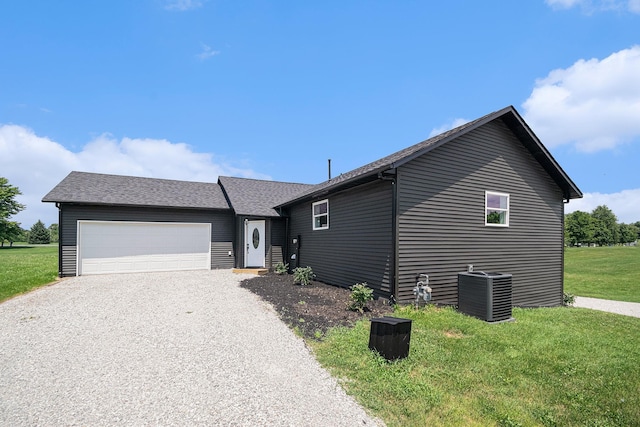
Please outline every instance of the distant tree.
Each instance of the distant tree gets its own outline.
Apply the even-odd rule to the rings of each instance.
[[[623,244],[635,242],[638,238],[638,230],[636,226],[632,224],[627,224],[621,223],[623,224],[619,224],[619,243]]]
[[[15,200],[16,196],[20,195],[21,193],[17,187],[10,185],[8,180],[4,177],[0,177],[0,245],[3,246],[5,241],[9,241],[11,245],[15,241],[19,238],[21,231],[19,224],[8,220],[14,215],[25,209],[24,205],[19,203]]]
[[[638,233],[637,237],[639,241],[640,239],[640,221],[637,222],[633,224],[636,228],[638,232]]]
[[[59,240],[59,228],[58,224],[51,224],[48,229],[49,229],[51,243],[57,243]]]
[[[594,222],[592,216],[588,213],[581,211],[576,211],[566,215],[565,220],[566,243],[572,246],[580,244],[589,244],[593,242],[594,238]]]
[[[18,188],[9,184],[9,182],[5,177],[0,177],[0,220],[8,220],[12,216],[18,213],[26,208],[25,205],[18,203],[15,199],[15,197],[22,194]]]
[[[606,227],[600,220],[594,220],[594,233],[593,242],[600,246],[608,246],[614,244],[615,242],[613,235],[608,227]]]
[[[11,247],[15,241],[22,241],[23,237],[23,231],[20,227],[19,223],[11,221],[0,221],[0,247],[4,246],[5,241],[8,241]]]
[[[39,219],[31,228],[28,243],[31,244],[49,244],[51,239],[50,238],[49,230],[45,226]]]
[[[597,244],[603,246],[619,243],[619,228],[617,222],[617,218],[613,212],[605,205],[600,205],[592,211],[591,215],[594,220],[594,236]]]

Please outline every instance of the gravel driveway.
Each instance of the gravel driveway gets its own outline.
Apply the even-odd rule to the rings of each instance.
[[[246,277],[226,271],[209,271],[93,276],[72,278],[0,304],[0,425],[101,425],[366,426],[383,425],[368,416],[317,363],[303,343],[278,318],[272,309],[251,293],[239,287],[237,282]]]

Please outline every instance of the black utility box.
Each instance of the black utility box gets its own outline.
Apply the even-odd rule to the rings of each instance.
[[[479,318],[488,322],[499,322],[513,320],[512,315],[512,275],[500,273],[487,273],[479,271],[458,273],[458,308],[460,312]]]
[[[374,350],[381,354],[387,360],[394,360],[408,357],[411,331],[411,320],[407,319],[391,317],[382,317],[380,318],[374,318],[370,319],[371,323],[369,345],[369,349]]]

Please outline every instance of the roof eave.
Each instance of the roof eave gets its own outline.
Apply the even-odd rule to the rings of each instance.
[[[368,181],[372,176],[376,176],[380,173],[394,168],[393,163],[389,163],[370,171],[353,177],[329,186],[322,188],[318,190],[290,200],[284,203],[274,206],[274,209],[282,208],[307,200],[309,200],[320,197],[344,188],[347,188],[358,185],[363,181]]]
[[[229,211],[232,209],[228,207],[197,206],[156,205],[150,204],[139,204],[117,203],[85,201],[55,200],[47,200],[43,199],[42,202],[48,203],[81,205],[96,206],[128,207],[143,208],[163,208],[174,209],[197,210],[218,210]]]
[[[479,127],[514,109],[510,106],[486,116],[478,120],[472,125],[468,126],[450,134],[440,140],[402,158],[392,162],[386,163],[378,168],[361,175],[358,175],[332,186],[325,187],[317,191],[286,202],[275,207],[277,208],[288,206],[305,200],[312,199],[344,187],[355,182],[362,180],[371,176],[376,176],[380,173],[390,169],[394,169],[454,139]]]

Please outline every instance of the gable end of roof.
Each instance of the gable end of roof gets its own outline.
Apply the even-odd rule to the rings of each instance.
[[[496,119],[502,119],[555,181],[563,191],[565,199],[582,198],[582,193],[555,160],[512,105],[496,111],[488,114],[477,119],[445,132],[361,167],[319,184],[307,191],[275,207],[283,207],[347,187],[355,185],[360,181],[388,170],[394,169],[445,144],[450,141],[470,132]]]

